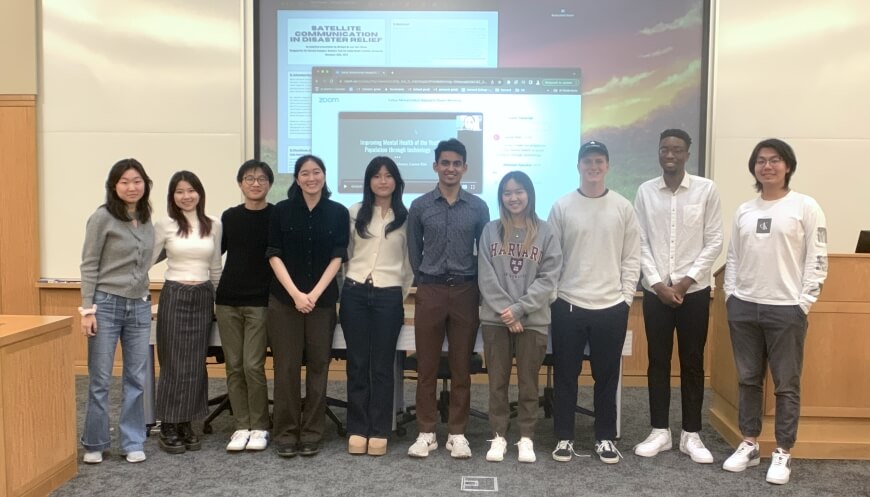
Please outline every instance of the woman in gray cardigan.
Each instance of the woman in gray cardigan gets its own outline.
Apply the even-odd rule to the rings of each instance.
[[[498,195],[500,218],[487,224],[482,233],[478,254],[479,287],[482,298],[480,317],[484,342],[484,350],[490,385],[489,417],[494,436],[486,457],[488,461],[502,461],[507,451],[506,433],[509,420],[508,388],[513,356],[516,356],[519,389],[518,402],[518,419],[520,438],[517,444],[519,463],[536,461],[533,444],[538,407],[538,374],[546,352],[548,331],[550,323],[550,304],[553,300],[562,262],[561,248],[549,225],[536,216],[534,185],[524,172],[514,171],[505,175],[498,186]]]
[[[90,464],[102,463],[103,454],[111,445],[108,411],[108,393],[111,382],[115,351],[119,339],[123,352],[122,403],[119,426],[120,453],[131,463],[145,461],[143,447],[146,435],[143,399],[143,387],[149,350],[151,307],[148,271],[151,265],[154,236],[149,198],[152,183],[141,164],[136,159],[122,159],[111,168],[106,183],[106,201],[88,219],[81,263],[81,331],[88,339],[88,359],[89,381],[87,409],[81,441],[86,450],[83,461]]]

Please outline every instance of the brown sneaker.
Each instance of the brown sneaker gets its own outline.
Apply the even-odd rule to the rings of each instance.
[[[351,435],[348,439],[348,454],[358,455],[365,454],[367,449],[367,442],[368,442],[366,438],[358,435]]]
[[[388,442],[386,438],[371,438],[368,442],[368,454],[372,456],[381,456],[386,454]]]

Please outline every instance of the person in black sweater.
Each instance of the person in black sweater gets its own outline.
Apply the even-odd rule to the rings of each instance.
[[[216,293],[216,312],[225,359],[228,394],[235,423],[235,430],[227,446],[227,451],[258,451],[268,446],[270,422],[267,388],[264,367],[267,343],[266,323],[271,269],[265,256],[268,236],[269,220],[274,206],[265,200],[275,178],[268,163],[248,159],[239,169],[236,178],[245,200],[243,204],[227,209],[222,216],[223,234],[220,249],[227,254],[225,266]]]
[[[281,457],[312,456],[318,453],[325,425],[326,390],[333,335],[337,320],[336,309],[339,293],[336,275],[342,263],[346,261],[350,230],[348,209],[329,198],[330,192],[325,183],[325,166],[320,158],[305,154],[297,160],[294,169],[295,181],[288,191],[288,198],[276,204],[270,220],[268,245],[266,253],[273,271],[268,307],[267,326],[270,347],[273,353],[274,382],[273,436],[276,453]],[[301,395],[301,367],[305,365],[305,403]]]

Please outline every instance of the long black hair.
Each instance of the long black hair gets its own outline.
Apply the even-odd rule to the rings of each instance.
[[[324,184],[321,193],[321,198],[328,198],[331,196],[331,192],[327,187],[325,179],[326,170],[325,165],[322,159],[312,154],[308,154],[301,156],[296,160],[294,168],[294,180],[288,190],[287,195],[287,199],[293,199],[297,197],[301,191],[297,181],[299,172],[304,164],[309,161],[314,162],[322,171],[324,175]]]
[[[146,173],[141,163],[137,160],[132,158],[123,159],[115,163],[110,170],[105,184],[106,192],[106,199],[105,206],[108,212],[115,218],[121,221],[127,222],[132,221],[126,203],[121,200],[117,194],[116,188],[122,177],[128,170],[133,169],[139,174],[144,182],[144,192],[142,198],[136,203],[136,215],[139,222],[146,223],[150,221],[152,210],[150,202],[150,194],[152,186],[152,181]]]
[[[176,221],[179,227],[177,233],[181,237],[186,238],[189,234],[191,230],[190,224],[182,211],[177,205],[174,199],[174,194],[178,184],[182,181],[189,183],[199,196],[199,200],[196,206],[196,213],[199,223],[199,236],[203,238],[211,234],[212,225],[212,221],[205,213],[205,202],[206,198],[204,188],[198,177],[193,172],[183,170],[177,172],[171,177],[168,190],[167,201],[167,208],[169,217]]]
[[[502,178],[498,186],[497,193],[500,217],[499,233],[502,238],[503,245],[507,246],[515,228],[512,219],[511,215],[504,203],[503,196],[507,183],[511,180],[515,181],[527,193],[528,204],[525,211],[525,227],[526,231],[524,240],[522,242],[522,249],[525,253],[530,249],[537,236],[540,219],[538,217],[536,211],[536,196],[534,186],[531,179],[526,173],[517,170],[509,172]]]
[[[369,238],[373,235],[366,229],[372,220],[375,195],[371,187],[371,179],[384,167],[393,178],[395,182],[395,188],[391,197],[391,208],[394,214],[394,220],[386,226],[385,235],[400,228],[406,221],[408,213],[407,209],[402,200],[405,183],[396,164],[391,158],[384,156],[379,156],[372,159],[368,165],[364,174],[363,200],[355,221],[355,230],[361,238]]]

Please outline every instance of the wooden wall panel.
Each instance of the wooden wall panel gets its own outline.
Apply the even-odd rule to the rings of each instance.
[[[37,196],[39,183],[37,161],[36,97],[32,95],[0,95],[0,171],[4,172],[3,179],[0,183],[0,270],[0,314],[39,314],[39,295],[35,284],[39,276],[39,220]]]

